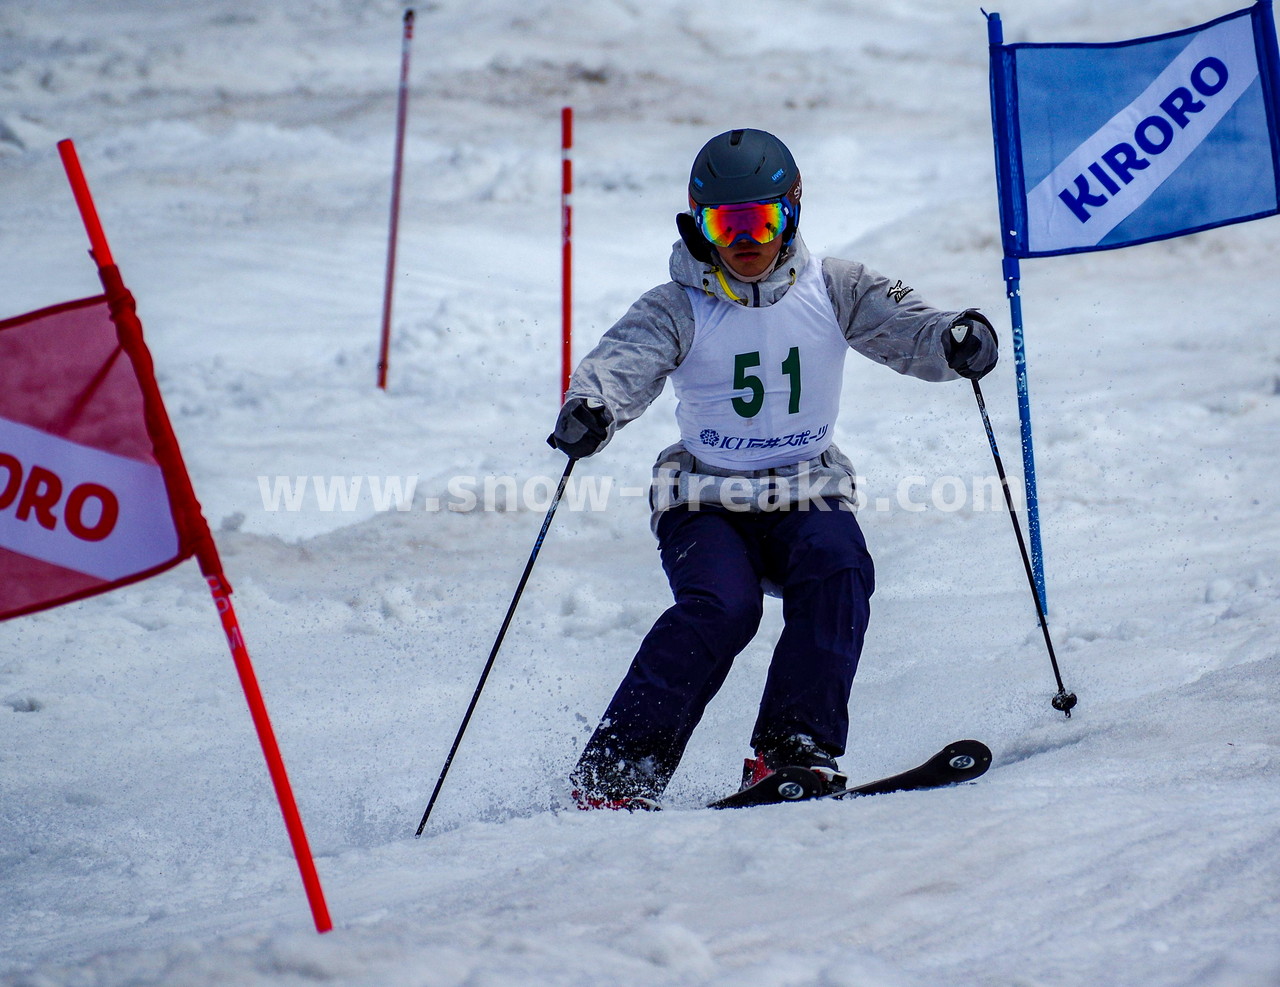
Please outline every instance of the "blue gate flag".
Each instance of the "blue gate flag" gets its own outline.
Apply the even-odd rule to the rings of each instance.
[[[991,89],[1000,209],[1006,257],[1037,257],[1124,247],[1280,213],[1280,63],[1271,0],[1261,0],[1250,7],[1185,30],[1115,43],[991,44]]]

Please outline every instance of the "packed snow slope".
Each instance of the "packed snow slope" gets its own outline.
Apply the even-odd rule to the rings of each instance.
[[[994,203],[983,18],[975,5],[922,0],[675,3],[434,0],[418,9],[389,391],[375,387],[403,8],[390,0],[6,1],[0,4],[0,317],[96,293],[96,276],[53,145],[75,138],[124,277],[135,294],[194,482],[219,543],[337,927],[316,936],[243,698],[206,592],[193,563],[131,589],[0,625],[0,985],[677,985],[1257,987],[1280,984],[1280,641],[1280,221],[1270,219],[1163,244],[1024,265],[1024,296],[1052,631],[1078,710],[1069,720],[1049,708],[1053,679],[970,387],[921,383],[852,357],[837,439],[861,469],[878,584],[843,766],[858,781],[901,769],[964,735],[988,742],[996,764],[980,781],[951,790],[732,812],[700,808],[734,787],[780,615],[776,605],[710,709],[658,814],[581,813],[566,807],[565,776],[649,624],[668,603],[642,496],[653,455],[675,435],[669,394],[577,473],[609,496],[562,506],[424,838],[411,837],[534,541],[563,458],[542,444],[558,404],[560,107],[576,108],[576,334],[580,354],[640,292],[663,280],[690,159],[705,139],[729,127],[763,126],[790,143],[806,176],[803,231],[815,252],[858,258],[944,307],[982,306],[1002,330],[1006,359],[983,384],[1006,462],[1019,480],[1017,417]],[[1193,25],[1233,9],[1215,0],[1038,0],[1002,8],[1008,40],[1112,40]],[[368,478],[418,478],[409,510],[378,510]]]

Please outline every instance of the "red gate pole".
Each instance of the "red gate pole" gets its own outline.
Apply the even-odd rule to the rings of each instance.
[[[401,68],[399,88],[387,260],[377,380],[378,387],[385,390],[387,385],[393,295],[400,207],[404,141],[408,109],[410,50],[413,35],[414,11],[410,8],[404,13]]]
[[[332,930],[333,925],[299,811],[296,804],[283,760],[230,596],[230,587],[221,572],[205,575],[229,646],[260,742],[285,823],[287,832],[298,866],[317,932],[324,933]]]
[[[562,292],[561,403],[567,393],[572,369],[572,191],[573,187],[572,166],[572,137],[573,115],[572,107],[562,107],[561,118],[562,144]]]
[[[73,143],[63,139],[57,146],[91,244],[91,253],[105,289],[120,344],[133,366],[142,394],[148,432],[164,476],[181,537],[195,555],[213,596],[261,745],[318,932],[330,932],[332,923],[314,862],[281,755],[230,598],[231,588],[223,574],[215,542],[202,514],[154,376],[154,369],[134,306],[113,259]]]

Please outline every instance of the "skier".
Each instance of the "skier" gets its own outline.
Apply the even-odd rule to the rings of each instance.
[[[689,210],[676,216],[680,237],[669,260],[672,280],[645,293],[577,366],[549,443],[573,458],[590,457],[653,402],[669,376],[675,388],[680,441],[661,453],[654,470],[652,525],[675,602],[652,626],[570,777],[580,808],[652,809],[674,773],[702,713],[759,627],[765,593],[782,596],[784,626],[773,652],[743,777],[743,788],[785,765],[812,769],[828,791],[843,784],[836,759],[846,751],[849,694],[863,644],[874,583],[873,566],[853,510],[853,467],[832,442],[841,389],[843,358],[848,348],[904,374],[932,381],[982,377],[997,363],[994,327],[977,310],[941,311],[927,306],[910,288],[852,261],[812,257],[798,233],[802,177],[788,148],[769,132],[740,128],[713,137],[694,158],[688,187]]]

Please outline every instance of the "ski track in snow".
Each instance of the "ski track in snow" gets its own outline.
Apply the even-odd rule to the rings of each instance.
[[[813,250],[859,258],[943,306],[981,305],[1003,330],[1006,362],[983,384],[1008,468],[1018,473],[1017,420],[991,170],[984,24],[976,8],[920,0],[774,5],[657,2],[426,4],[418,11],[389,393],[374,388],[402,7],[387,0],[299,0],[295,3],[9,0],[0,8],[0,212],[6,317],[99,290],[53,144],[74,137],[121,269],[138,302],[174,425],[219,544],[337,927],[316,936],[248,715],[205,588],[191,564],[126,590],[0,625],[0,986],[162,985],[812,985],[816,987],[1264,987],[1279,984],[1280,616],[1280,289],[1275,218],[1143,248],[1025,263],[1023,287],[1053,636],[1065,677],[1081,703],[1070,720],[1049,709],[1053,681],[1004,508],[863,512],[879,581],[843,765],[856,781],[898,771],[962,735],[989,743],[995,767],[978,782],[942,791],[717,813],[699,807],[734,785],[780,615],[775,604],[706,716],[658,814],[584,814],[567,808],[564,778],[642,635],[668,601],[641,495],[614,493],[603,511],[561,509],[424,839],[411,837],[541,522],[546,500],[496,510],[426,510],[458,477],[557,478],[564,461],[545,447],[558,387],[559,107],[576,107],[575,314],[579,354],[641,291],[663,280],[689,159],[707,136],[736,125],[771,128],[791,144],[806,175],[804,231]],[[968,386],[925,385],[851,358],[838,440],[860,468],[869,502],[893,501],[902,478],[989,477],[991,460]],[[1105,41],[1194,25],[1228,10],[1199,0],[1157,0],[1130,8],[1088,0],[1046,0],[1004,13],[1007,40]],[[412,509],[292,510],[266,510],[257,478],[418,476]],[[576,476],[636,491],[674,431],[667,394]]]

